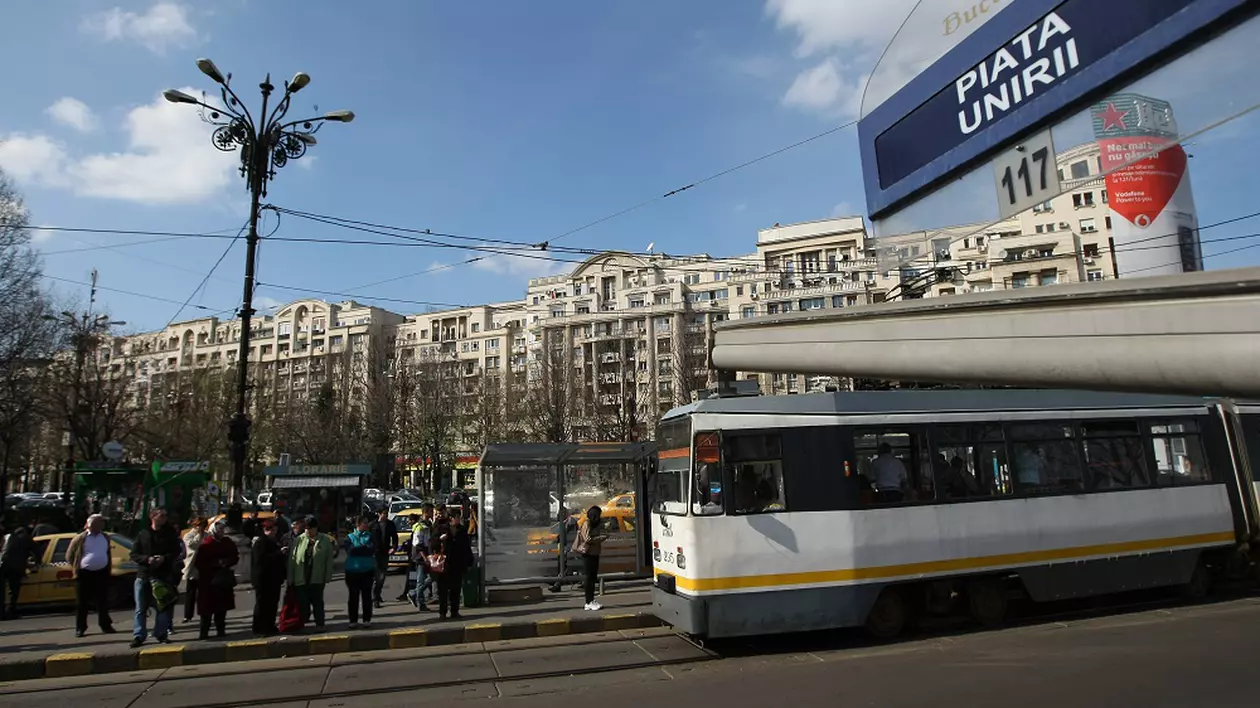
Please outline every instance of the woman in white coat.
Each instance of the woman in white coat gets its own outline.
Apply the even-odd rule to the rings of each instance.
[[[199,576],[196,566],[196,554],[206,534],[207,520],[202,517],[195,517],[192,521],[190,531],[184,535],[185,556],[183,574],[185,589],[184,623],[191,623],[196,612]]]

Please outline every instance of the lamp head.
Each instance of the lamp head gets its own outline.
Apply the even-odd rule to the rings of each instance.
[[[163,92],[164,98],[168,101],[174,103],[197,104],[198,100],[194,97],[187,94],[181,91],[171,89]]]
[[[223,85],[226,81],[224,75],[220,72],[212,61],[207,58],[198,58],[196,62],[197,67],[207,76],[217,83]]]
[[[303,72],[297,72],[289,82],[287,89],[290,93],[296,93],[309,84],[311,79],[309,75]]]
[[[324,118],[325,120],[348,123],[354,120],[355,115],[352,111],[346,110],[337,110],[325,114]]]

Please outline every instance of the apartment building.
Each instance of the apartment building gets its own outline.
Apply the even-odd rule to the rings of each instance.
[[[632,405],[639,411],[661,412],[690,399],[693,391],[710,385],[707,353],[714,324],[729,318],[732,274],[750,265],[751,258],[714,259],[706,255],[678,257],[610,252],[590,257],[569,273],[530,280],[526,297],[528,362],[535,380],[545,371],[563,370],[567,397],[588,414],[598,409]]]
[[[522,374],[524,370],[525,347],[522,332],[525,310],[521,301],[452,309],[407,316],[395,327],[394,336],[397,363],[403,366],[436,363],[448,371],[450,376],[459,380],[459,387],[465,395],[476,395],[484,377],[493,377],[505,391],[510,389],[509,383],[513,373]]]
[[[254,367],[252,405],[283,404],[303,398],[340,373],[353,372],[390,355],[396,328],[405,318],[387,310],[350,301],[335,303],[305,298],[279,307],[274,315],[256,316],[251,321],[250,363]],[[101,356],[110,360],[110,371],[133,378],[133,405],[146,406],[165,391],[166,386],[178,373],[205,368],[236,367],[242,329],[239,321],[209,317],[174,323],[159,331],[114,339]]]

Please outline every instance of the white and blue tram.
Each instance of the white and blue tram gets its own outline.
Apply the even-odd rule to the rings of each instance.
[[[996,390],[865,392],[705,399],[668,412],[658,428],[659,458],[649,486],[656,614],[683,632],[713,638],[866,625],[873,634],[891,637],[919,614],[966,610],[986,625],[1002,621],[1012,596],[1046,601],[1168,585],[1201,594],[1215,575],[1249,572],[1248,548],[1257,537],[1258,487],[1247,459],[1260,460],[1260,406],[1185,397],[1010,389]]]

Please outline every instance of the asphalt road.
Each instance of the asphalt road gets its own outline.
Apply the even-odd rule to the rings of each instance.
[[[1160,708],[1256,706],[1256,666],[1260,651],[1260,597],[1211,604],[1161,609],[914,640],[879,646],[861,646],[839,636],[832,648],[821,648],[814,637],[803,651],[775,641],[775,653],[711,659],[676,637],[569,637],[565,643],[437,647],[351,665],[337,656],[288,660],[288,665],[237,665],[238,669],[192,667],[113,678],[113,685],[76,686],[71,680],[7,687],[0,697],[0,707],[52,708],[64,705],[130,708],[262,704],[284,708],[385,708],[422,705],[479,705],[489,698],[514,708],[553,708],[557,701],[598,704],[602,708],[640,708],[644,705],[742,706],[791,704],[795,708],[832,708],[836,705],[995,708],[1078,708],[1128,706]]]

